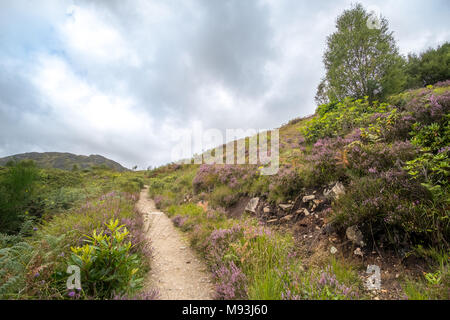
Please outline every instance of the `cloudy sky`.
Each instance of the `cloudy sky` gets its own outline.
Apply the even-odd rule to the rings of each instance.
[[[101,154],[130,167],[136,164],[141,168],[163,164],[171,160],[171,150],[178,134],[200,123],[204,129],[250,128],[261,129],[275,128],[293,118],[313,113],[315,89],[324,73],[322,58],[327,34],[333,33],[336,16],[355,1],[245,0],[144,0],[62,1],[0,0],[0,157],[30,151],[57,151],[81,154]],[[401,53],[418,52],[450,40],[450,1],[386,0],[382,1],[361,1],[366,8],[377,10],[388,19]]]

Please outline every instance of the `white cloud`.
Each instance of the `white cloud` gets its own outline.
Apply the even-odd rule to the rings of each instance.
[[[118,30],[113,26],[108,24],[105,20],[103,15],[89,7],[85,8],[79,6],[71,5],[67,10],[67,19],[59,27],[60,37],[72,54],[81,55],[92,59],[97,63],[107,64],[110,63],[127,63],[133,66],[139,66],[140,62],[137,55],[133,51]]]

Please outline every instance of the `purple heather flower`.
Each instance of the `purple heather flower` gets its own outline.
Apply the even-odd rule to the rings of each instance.
[[[68,296],[72,298],[75,297],[75,292],[74,291],[70,291],[68,294]]]

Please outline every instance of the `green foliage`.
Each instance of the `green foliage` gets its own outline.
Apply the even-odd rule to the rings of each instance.
[[[406,88],[417,88],[435,84],[440,81],[450,80],[450,43],[447,42],[435,49],[431,48],[420,54],[419,56],[415,54],[409,54],[407,63],[405,69],[407,76]]]
[[[323,105],[319,106],[317,112],[317,116],[308,121],[302,129],[302,132],[307,140],[308,141],[313,142],[320,138],[323,138],[337,136],[342,136],[348,133],[355,128],[361,127],[369,124],[371,120],[371,115],[377,112],[386,112],[388,105],[384,103],[379,103],[376,101],[370,103],[367,96],[362,99],[345,98],[342,102]]]
[[[19,163],[10,164],[6,172],[0,178],[0,232],[17,232],[20,228],[21,223],[23,222],[27,213],[27,210],[32,200],[35,187],[35,183],[38,178],[38,171],[33,162],[24,161]]]
[[[356,4],[352,9],[346,10],[337,18],[336,25],[337,31],[327,38],[327,48],[324,55],[324,62],[327,74],[319,86],[316,97],[317,103],[341,101],[346,97],[362,98],[368,96],[369,100],[382,99],[390,94],[398,92],[403,88],[405,78],[402,67],[404,62],[399,55],[392,33],[388,29],[388,21],[384,18],[380,19],[380,28],[368,28],[367,23],[369,15],[361,4]]]
[[[0,248],[0,299],[13,298],[18,298],[18,293],[25,285],[25,275],[27,270],[26,267],[33,255],[33,248],[27,242],[18,242],[11,246]]]
[[[405,168],[414,179],[418,179],[432,192],[436,199],[442,199],[448,202],[448,196],[450,188],[449,178],[450,174],[450,151],[449,147],[450,143],[450,115],[447,114],[443,123],[433,123],[424,127],[417,122],[413,127],[411,143],[421,148],[421,154],[416,158],[406,163]]]
[[[131,242],[126,240],[129,233],[126,227],[119,224],[119,219],[111,220],[105,224],[109,231],[107,234],[102,231],[98,234],[95,229],[91,236],[87,236],[86,245],[79,247],[71,247],[73,253],[68,263],[78,265],[81,270],[81,282],[85,294],[101,298],[110,298],[116,293],[128,292],[134,291],[140,287],[143,279],[136,277],[139,267],[138,255],[130,253],[131,246]]]

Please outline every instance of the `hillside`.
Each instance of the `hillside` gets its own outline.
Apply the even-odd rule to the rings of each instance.
[[[99,155],[91,155],[87,156],[83,155],[77,155],[69,153],[51,152],[37,153],[39,152],[31,152],[29,153],[18,154],[2,158],[0,158],[0,165],[4,165],[10,161],[33,160],[38,167],[47,168],[53,168],[65,170],[72,170],[76,166],[80,169],[85,169],[100,166],[105,166],[120,172],[129,170],[116,162]]]
[[[448,270],[449,234],[449,144],[450,81],[390,96],[384,103],[348,98],[340,102],[320,105],[312,117],[294,120],[280,127],[280,169],[276,175],[266,176],[260,174],[261,165],[215,165],[171,164],[150,171],[150,195],[154,197],[157,206],[167,212],[175,224],[188,233],[192,245],[207,261],[216,277],[219,298],[282,299],[339,299],[343,298],[410,299],[448,299],[449,275]],[[368,290],[366,282],[370,274],[366,273],[367,265],[377,265],[381,270],[381,290]],[[249,141],[246,137],[246,156]],[[301,287],[312,288],[302,292]],[[240,280],[230,283],[231,278]]]

